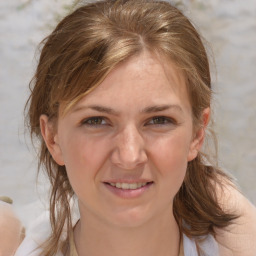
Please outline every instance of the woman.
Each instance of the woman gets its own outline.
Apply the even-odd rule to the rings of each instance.
[[[36,73],[31,83],[31,93],[28,103],[28,121],[31,132],[40,142],[39,165],[44,166],[52,186],[50,202],[50,219],[52,230],[47,227],[48,220],[43,217],[34,226],[33,230],[29,232],[15,255],[160,255],[256,255],[255,243],[255,209],[235,188],[230,178],[217,167],[210,165],[206,155],[200,151],[206,136],[206,129],[210,120],[211,98],[211,81],[207,54],[198,33],[187,18],[168,2],[136,0],[118,1],[105,0],[84,5],[63,19],[45,40]],[[71,207],[73,198],[77,199],[80,217],[74,217],[75,210]]]

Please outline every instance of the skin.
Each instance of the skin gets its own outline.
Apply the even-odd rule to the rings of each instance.
[[[153,255],[165,256],[178,255],[179,245],[179,230],[172,214],[172,201],[180,186],[184,177],[187,162],[192,160],[200,149],[204,138],[204,131],[209,119],[209,108],[205,109],[202,116],[203,123],[200,129],[193,132],[191,110],[183,78],[179,74],[172,63],[166,61],[162,62],[147,52],[117,67],[100,86],[82,100],[65,116],[61,115],[56,128],[44,114],[40,119],[42,134],[52,155],[57,163],[61,165],[66,165],[70,180],[79,200],[81,219],[75,227],[75,242],[78,253],[85,256],[104,255],[108,256]],[[215,187],[220,206],[230,212],[234,212],[240,216],[234,223],[224,229],[216,229],[216,240],[219,244],[219,253],[223,256],[254,256],[256,249],[256,208],[238,191],[227,183],[224,187]],[[21,223],[8,204],[0,202],[0,222],[1,238],[0,255],[13,255],[24,236]],[[153,182],[148,189],[135,197],[121,197],[111,192],[104,182],[111,179],[136,180],[142,178]],[[163,110],[154,108],[146,112],[140,111],[167,103],[180,106]],[[98,126],[87,125],[94,123],[87,118],[93,116],[103,116],[104,119],[94,119]],[[93,109],[83,108],[89,104],[106,107]],[[109,108],[113,109],[118,115],[106,112]]]
[[[11,205],[8,204],[0,200],[0,251],[0,255],[6,255],[13,256],[17,248],[22,241],[24,237],[24,231],[22,228],[22,224],[14,212]]]
[[[42,134],[53,157],[58,164],[66,166],[70,182],[78,198],[81,218],[75,229],[75,242],[79,255],[124,255],[157,255],[162,256],[178,255],[179,247],[179,229],[172,212],[173,199],[183,182],[188,162],[195,158],[202,145],[204,137],[204,131],[209,119],[209,107],[203,113],[203,124],[199,130],[194,131],[192,123],[192,112],[183,77],[177,70],[174,64],[168,61],[161,61],[146,51],[138,56],[133,57],[113,70],[99,86],[86,96],[65,115],[60,114],[56,129],[44,114],[40,119]],[[132,183],[141,181],[150,182],[142,192],[133,194],[133,190],[121,195],[112,191],[109,182],[121,182]]]
[[[219,251],[221,256],[255,256],[256,248],[256,210],[255,206],[236,189],[227,184],[222,188],[216,187],[219,204],[226,210],[230,212],[235,212],[240,217],[234,221],[235,222],[223,229],[215,228],[216,234],[216,239],[219,244]]]

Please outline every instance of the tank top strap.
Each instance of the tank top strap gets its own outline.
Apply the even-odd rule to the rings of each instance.
[[[183,240],[184,252],[184,256],[198,256],[198,250],[200,250],[202,256],[219,256],[219,250],[217,241],[216,241],[212,235],[210,235],[210,234],[204,237],[202,237],[196,241],[194,238],[188,238],[184,233],[183,236]]]

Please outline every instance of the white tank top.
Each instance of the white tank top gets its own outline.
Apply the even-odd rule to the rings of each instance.
[[[201,255],[199,256],[219,256],[219,251],[218,244],[214,238],[210,235],[204,237],[202,241],[198,246],[200,247]],[[184,256],[198,256],[198,254],[196,244],[194,239],[191,239],[187,237],[187,236],[183,234],[183,242],[184,252]]]

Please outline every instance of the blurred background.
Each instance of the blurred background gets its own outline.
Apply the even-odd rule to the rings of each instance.
[[[242,191],[255,205],[256,202],[256,77],[256,0],[250,0],[243,1],[237,0],[183,0],[178,2],[180,8],[193,22],[205,39],[209,54],[214,56],[212,63],[213,87],[215,92],[214,101],[214,113],[215,127],[219,142],[219,153],[220,165],[229,173],[235,177]],[[36,155],[30,141],[29,135],[24,128],[23,109],[28,96],[28,85],[35,69],[38,57],[36,51],[38,44],[54,27],[57,21],[68,12],[74,2],[70,0],[14,0],[10,1],[0,0],[0,196],[10,196],[14,202],[14,208],[26,226],[30,219],[38,215],[43,208],[47,192],[47,182],[44,176],[40,175],[36,186],[36,178],[37,168]]]

